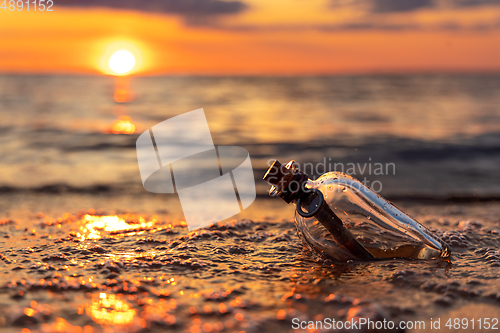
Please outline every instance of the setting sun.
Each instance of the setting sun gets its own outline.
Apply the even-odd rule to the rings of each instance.
[[[118,74],[124,74],[130,72],[134,67],[136,61],[134,57],[131,52],[124,50],[119,50],[112,55],[109,61],[109,65],[112,71]]]

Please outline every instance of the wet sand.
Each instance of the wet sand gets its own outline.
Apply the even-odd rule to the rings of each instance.
[[[418,261],[400,260],[336,263],[315,256],[305,250],[297,236],[292,220],[293,208],[271,199],[258,199],[246,214],[248,218],[218,224],[190,233],[176,212],[152,208],[166,206],[163,198],[145,195],[141,197],[80,194],[55,195],[22,193],[0,195],[0,206],[5,214],[0,223],[0,326],[2,332],[110,332],[287,332],[292,330],[293,318],[307,321],[328,318],[343,320],[362,317],[374,320],[428,320],[460,313],[478,317],[500,313],[499,275],[500,271],[499,237],[500,225],[499,202],[436,205],[402,202],[396,204],[441,236],[451,246],[453,253],[450,261],[436,260]]]

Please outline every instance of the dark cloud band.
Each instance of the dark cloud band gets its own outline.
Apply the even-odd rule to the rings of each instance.
[[[404,12],[416,10],[421,8],[434,6],[432,0],[373,0],[373,12],[379,13],[398,12]]]
[[[436,9],[445,9],[465,7],[470,7],[487,5],[494,6],[500,6],[500,0],[331,0],[331,7],[335,9],[345,7],[350,7],[361,11],[365,11],[369,13],[381,14],[388,13],[409,12],[425,8]]]
[[[247,8],[246,4],[240,1],[203,0],[149,0],[145,1],[137,0],[59,0],[56,5],[79,7],[103,7],[151,12],[178,14],[188,16],[209,16],[235,14],[243,11]]]
[[[455,4],[458,6],[468,7],[486,5],[500,5],[500,1],[498,0],[455,0]]]

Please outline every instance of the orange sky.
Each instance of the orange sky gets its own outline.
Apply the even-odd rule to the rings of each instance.
[[[421,9],[409,12],[381,14],[368,14],[357,8],[331,8],[326,0],[276,0],[270,1],[252,0],[244,12],[215,19],[203,25],[189,25],[181,16],[99,8],[54,7],[54,12],[0,11],[0,73],[104,73],[108,71],[106,61],[114,50],[127,49],[136,55],[138,61],[136,75],[185,74],[311,74],[419,71],[500,71],[500,27],[494,26],[500,17],[500,7],[479,7],[449,10]],[[364,29],[345,28],[350,24],[368,24]]]

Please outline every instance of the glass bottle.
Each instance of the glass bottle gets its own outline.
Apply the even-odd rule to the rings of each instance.
[[[308,175],[301,171],[293,160],[284,166],[277,159],[264,176],[264,180],[272,185],[269,195],[281,197],[286,203],[295,203],[295,224],[300,238],[310,249],[330,258],[343,261],[353,259],[368,260],[390,258],[405,258],[412,259],[447,258],[451,254],[447,244],[425,227],[364,185],[358,180],[342,172],[327,172],[316,180],[310,179]]]

